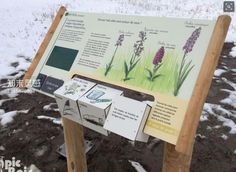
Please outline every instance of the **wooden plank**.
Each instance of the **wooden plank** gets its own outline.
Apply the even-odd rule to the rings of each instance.
[[[87,167],[86,158],[84,141],[83,130],[83,126],[77,123],[65,118],[63,118],[64,137],[65,139],[67,158],[67,164],[68,172],[87,172]]]
[[[60,22],[60,21],[66,10],[67,9],[63,6],[61,6],[56,16],[47,33],[36,54],[30,66],[24,76],[23,81],[23,87],[26,87],[27,83],[28,80],[31,79],[31,75],[32,76],[34,71],[43,55],[57,27]]]
[[[214,72],[218,62],[219,58],[224,42],[228,29],[231,19],[228,15],[223,15],[218,18],[210,41],[207,52],[196,83],[186,114],[179,136],[176,146],[176,151],[180,152],[183,154],[190,155],[192,151],[192,145],[194,144],[195,136],[203,106],[209,90]]]
[[[191,152],[189,155],[182,154],[176,151],[175,149],[175,145],[169,144],[170,143],[165,143],[164,151],[163,164],[162,171],[165,172],[188,172],[190,167],[192,154]]]

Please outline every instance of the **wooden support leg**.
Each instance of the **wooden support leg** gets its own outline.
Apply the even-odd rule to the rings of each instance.
[[[83,128],[80,124],[77,123],[72,121],[65,118],[63,118],[63,121],[64,135],[66,147],[67,159],[68,172],[87,172],[87,168],[86,157],[84,141]]]
[[[169,144],[170,143],[165,143],[164,152],[163,163],[162,172],[189,172],[190,168],[191,161],[192,155],[192,150],[191,153],[188,155],[187,155],[180,153],[175,150],[175,145]]]

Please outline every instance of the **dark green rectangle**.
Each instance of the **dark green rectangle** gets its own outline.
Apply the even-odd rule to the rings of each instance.
[[[78,53],[78,50],[71,49],[57,46],[56,45],[53,49],[52,53],[51,53],[47,62],[46,65],[57,68],[64,70],[69,71]]]

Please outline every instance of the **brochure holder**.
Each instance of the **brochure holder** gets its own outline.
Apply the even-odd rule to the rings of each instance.
[[[191,97],[179,137],[176,146],[165,142],[163,166],[162,172],[167,172],[178,171],[185,172],[189,171],[191,160],[196,131],[198,126],[199,120],[208,91],[211,83],[212,77],[218,61],[224,42],[231,19],[228,15],[223,15],[218,17],[210,42],[208,46],[207,52],[196,83],[193,93]],[[67,148],[67,163],[69,172],[87,172],[87,167],[83,132],[83,127],[79,124],[63,117],[63,124],[65,141]],[[27,82],[31,77],[35,69],[47,47],[60,21],[66,10],[66,7],[61,7],[58,12],[34,59],[33,60],[31,65],[24,77],[25,84],[26,86]]]

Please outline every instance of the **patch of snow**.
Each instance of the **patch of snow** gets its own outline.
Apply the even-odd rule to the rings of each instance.
[[[4,114],[5,112],[5,110],[4,109],[0,109],[0,116]]]
[[[214,107],[214,111],[218,114],[225,116],[229,116],[228,117],[232,115],[232,113],[228,110],[223,108],[219,105]]]
[[[206,103],[204,105],[203,113],[207,113],[208,115],[212,115],[216,117],[216,118],[224,124],[221,125],[229,127],[230,129],[229,133],[232,134],[236,134],[236,125],[234,121],[227,117],[232,116],[234,116],[231,112],[221,107],[221,105]],[[225,118],[226,113],[227,115]],[[216,128],[215,126],[214,128]]]
[[[203,109],[203,111],[209,113],[210,114],[214,114],[213,109],[212,111],[212,106],[214,106],[214,105],[209,103],[205,103]]]
[[[236,72],[236,69],[231,69],[232,72]]]
[[[232,48],[230,54],[232,57],[236,57],[236,46]]]
[[[5,148],[2,146],[0,146],[0,151],[5,151]]]
[[[201,139],[205,139],[206,137],[206,136],[199,134],[197,134],[196,137],[199,137]]]
[[[2,120],[0,122],[3,127],[5,125],[12,122],[14,117],[17,115],[17,111],[11,111],[9,112],[8,112],[0,116],[0,120]]]
[[[133,161],[129,160],[129,161],[133,167],[134,167],[137,172],[147,172],[140,163]]]
[[[228,138],[228,136],[224,134],[222,134],[221,137],[222,139],[227,140]]]
[[[22,110],[18,111],[12,111],[5,113],[0,116],[0,123],[3,127],[4,126],[9,123],[13,122],[13,119],[17,114],[22,113],[28,113],[29,110]]]
[[[10,98],[14,98],[17,97],[20,93],[31,94],[35,92],[31,89],[27,89],[13,88],[8,88],[6,89],[5,89],[1,91],[0,90],[0,95],[6,95]]]
[[[51,103],[49,104],[44,106],[43,109],[43,110],[48,111],[59,111],[59,109],[57,103]],[[56,107],[56,108],[55,109],[55,107]]]
[[[42,172],[33,164],[32,164],[28,167],[29,171],[34,172]]]
[[[234,91],[223,89],[225,90],[221,90],[229,93],[229,96],[226,98],[220,101],[222,104],[230,105],[231,106],[235,108],[236,108],[236,93],[235,89]]]
[[[223,81],[227,84],[231,86],[234,90],[222,89],[220,90],[223,91],[230,93],[228,94],[230,95],[226,98],[220,101],[222,104],[226,104],[231,106],[235,108],[236,108],[236,83],[234,83],[230,81],[225,78],[222,78]]]
[[[43,146],[36,150],[36,152],[34,153],[36,157],[39,157],[44,155],[44,154],[48,149],[48,147],[44,145]]]
[[[210,130],[211,132],[212,128],[213,127],[208,126],[207,125],[207,130]]]
[[[236,124],[233,120],[226,118],[222,116],[217,116],[217,117],[219,121],[223,122],[223,126],[226,126],[230,128],[230,132],[228,133],[232,134],[236,134]]]
[[[13,80],[19,78],[20,78],[26,73],[23,71],[19,71],[19,72],[13,75],[9,75],[4,77],[4,79]],[[6,84],[7,84],[7,83],[6,82]]]
[[[8,101],[15,100],[17,99],[15,98],[12,98],[8,99],[4,99],[0,100],[0,105],[1,107],[3,103]]]
[[[209,120],[208,119],[208,115],[206,113],[202,113],[200,117],[200,120],[201,122]]]
[[[226,72],[226,70],[220,69],[216,69],[214,73],[214,76],[218,77],[222,75],[222,74]]]
[[[222,66],[222,68],[227,70],[230,69],[226,66]]]
[[[234,150],[233,154],[235,154],[236,156],[236,150]]]
[[[234,88],[235,91],[236,89],[236,84],[235,83],[228,80],[227,79],[227,78],[222,77],[222,80],[229,85]]]
[[[40,115],[42,116],[37,116],[37,119],[46,119],[51,121],[55,124],[62,125],[62,121],[61,118],[56,118]]]
[[[217,129],[218,129],[222,126],[219,125],[217,125],[212,128]]]

